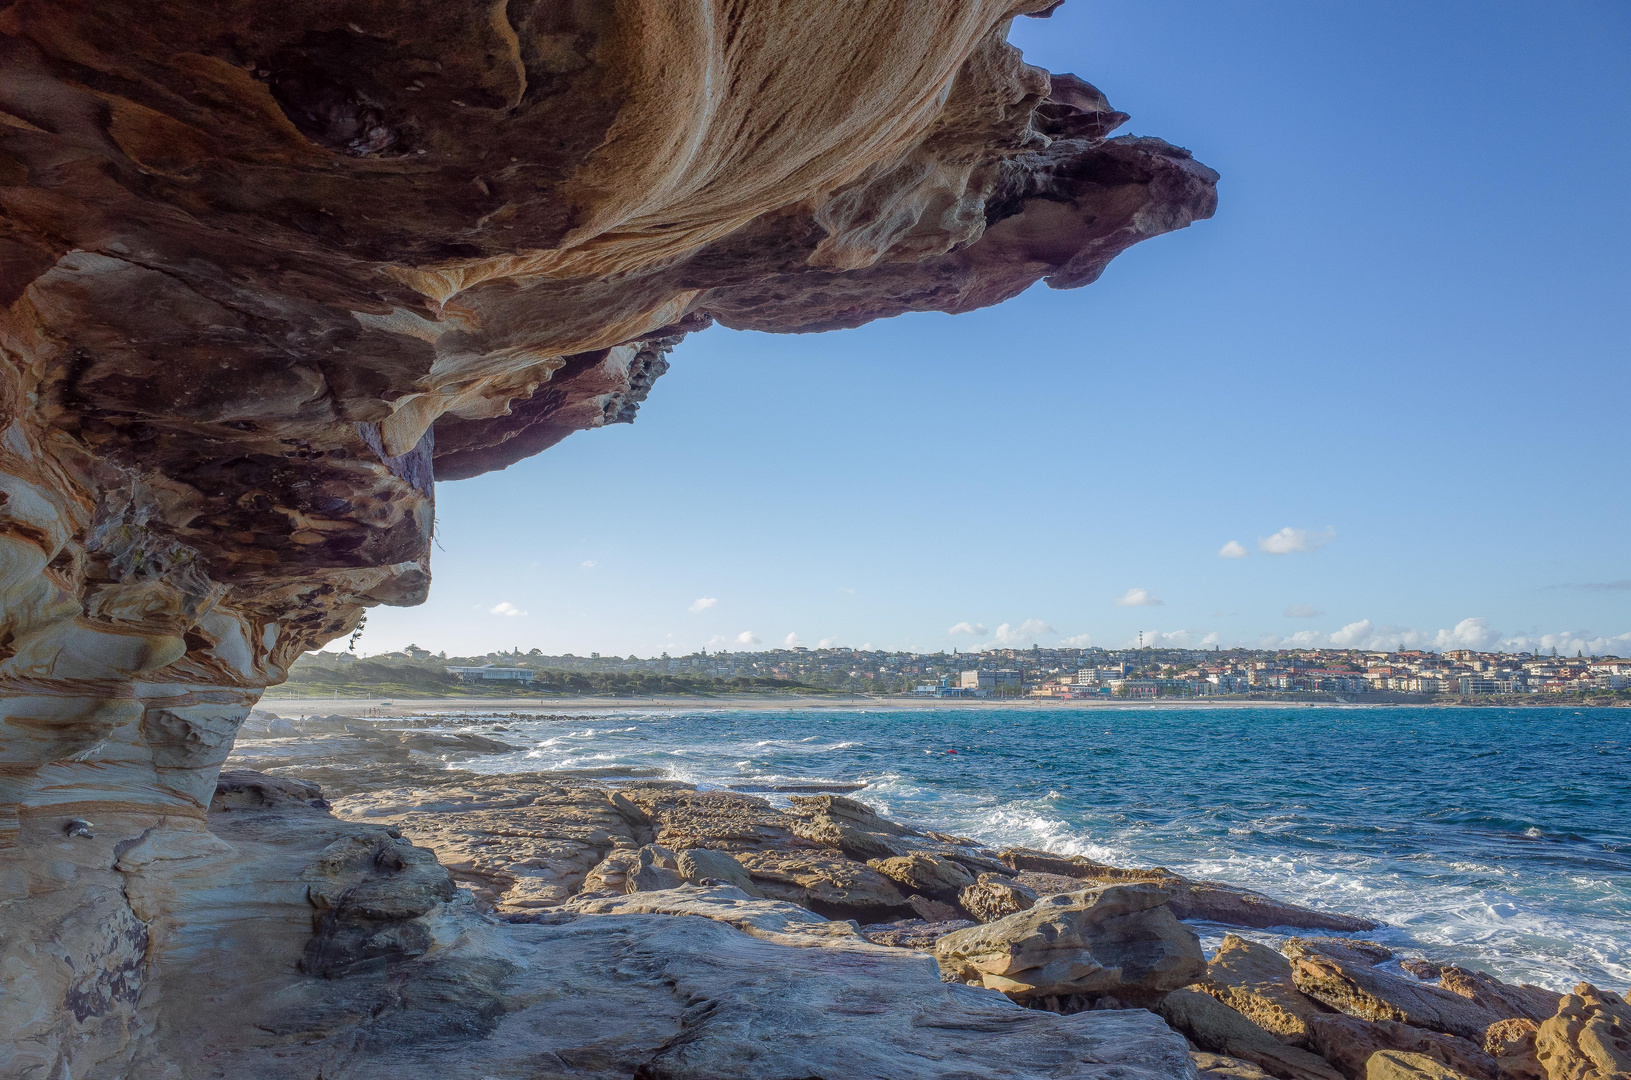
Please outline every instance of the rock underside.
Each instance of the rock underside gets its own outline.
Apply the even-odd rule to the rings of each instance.
[[[1003,301],[1040,280],[1060,289],[1089,284],[1122,249],[1212,214],[1216,174],[1165,141],[1112,134],[1126,119],[1088,82],[1027,65],[1006,39],[1012,17],[1047,12],[1054,0],[750,0],[517,0],[487,5],[345,0],[17,0],[0,7],[0,966],[0,1040],[8,1076],[122,1075],[163,1023],[156,994],[190,929],[209,920],[185,869],[219,849],[208,811],[218,772],[250,707],[302,652],[355,631],[369,605],[419,603],[428,589],[434,483],[500,469],[580,431],[633,420],[682,338],[713,323],[774,332],[818,332],[912,311],[962,312]],[[334,933],[308,964],[325,972],[354,940],[372,940],[381,910],[314,880]],[[416,858],[398,845],[372,840],[325,857],[337,882],[361,865]],[[801,867],[759,867],[789,894],[829,888]],[[893,877],[862,865],[836,891],[891,893]]]

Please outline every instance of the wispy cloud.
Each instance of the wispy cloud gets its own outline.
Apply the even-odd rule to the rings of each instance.
[[[1332,542],[1336,537],[1336,531],[1330,527],[1321,532],[1295,528],[1289,526],[1272,535],[1260,539],[1258,545],[1261,551],[1268,554],[1282,555],[1296,553],[1310,553]]]
[[[948,628],[947,633],[954,636],[958,635],[977,636],[983,637],[989,632],[987,627],[982,623],[966,621],[962,621]]]
[[[796,632],[789,632],[783,640],[784,647],[791,648],[802,646],[803,642]]]
[[[1149,593],[1146,589],[1139,587],[1133,587],[1128,590],[1126,594],[1114,601],[1115,606],[1132,607],[1160,606],[1164,602]]]
[[[750,630],[746,630],[737,635],[736,640],[739,644],[753,646],[760,644],[762,640]]]
[[[580,565],[582,569],[592,569],[598,566],[598,562],[592,559],[583,561]]]
[[[1217,551],[1218,558],[1239,559],[1248,557],[1249,553],[1246,547],[1238,541],[1230,540]]]
[[[1090,635],[1085,633],[1062,638],[1057,643],[1060,648],[1077,648],[1082,649],[1091,648],[1093,643]]]
[[[695,600],[689,607],[689,611],[693,613],[700,613],[714,607],[718,602],[717,598],[709,597],[703,597]]]
[[[1323,615],[1323,611],[1306,604],[1288,606],[1283,613],[1284,617],[1291,618],[1311,618]]]
[[[521,617],[527,615],[527,612],[519,609],[511,602],[506,601],[498,604],[490,609],[490,614],[511,617]]]

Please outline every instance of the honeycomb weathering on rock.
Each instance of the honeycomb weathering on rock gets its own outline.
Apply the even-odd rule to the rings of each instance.
[[[577,431],[630,420],[679,339],[710,322],[771,331],[820,331],[914,310],[963,311],[998,302],[1043,279],[1060,288],[1088,283],[1127,245],[1211,215],[1216,174],[1159,139],[1108,137],[1123,119],[1090,84],[1030,67],[1005,40],[1010,18],[1051,8],[1045,0],[697,0],[505,0],[484,4],[234,0],[19,0],[0,10],[0,676],[0,902],[29,909],[0,947],[0,962],[29,973],[45,1012],[0,1002],[0,1029],[25,1031],[46,1063],[120,1052],[145,1023],[135,1003],[172,914],[129,883],[171,857],[132,864],[114,852],[159,828],[208,844],[201,824],[216,772],[247,709],[301,652],[350,632],[368,605],[418,603],[428,589],[434,482],[502,468]],[[95,835],[72,837],[67,878],[30,853],[61,846],[66,818],[91,820]]]

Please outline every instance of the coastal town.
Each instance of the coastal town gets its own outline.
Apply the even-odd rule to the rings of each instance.
[[[1631,658],[1401,649],[1390,652],[1327,649],[1287,650],[1035,648],[922,654],[902,651],[794,647],[754,651],[701,651],[682,656],[546,655],[536,648],[457,658],[411,646],[404,650],[359,659],[347,653],[310,656],[290,676],[297,685],[314,666],[333,671],[361,664],[371,670],[419,671],[465,687],[533,693],[568,692],[652,693],[808,690],[941,699],[1122,700],[1251,698],[1369,702],[1523,698],[1537,703],[1565,696],[1631,700]]]

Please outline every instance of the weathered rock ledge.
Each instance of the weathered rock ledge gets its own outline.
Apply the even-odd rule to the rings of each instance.
[[[795,949],[907,956],[996,1009],[1004,998],[1034,1013],[1087,1018],[1157,1014],[1183,1038],[1200,1072],[1248,1080],[1611,1080],[1625,1058],[1631,1013],[1618,996],[1583,986],[1570,997],[1419,959],[1392,966],[1390,950],[1359,938],[1292,937],[1279,949],[1232,934],[1209,962],[1174,907],[1188,897],[1193,918],[1248,927],[1374,928],[1362,919],[1287,905],[1218,883],[1193,882],[1164,870],[1132,870],[1026,849],[991,850],[973,841],[891,822],[852,797],[791,795],[784,810],[757,796],[634,777],[614,784],[561,774],[480,775],[448,766],[483,750],[451,742],[401,758],[390,731],[352,732],[331,719],[328,736],[250,741],[239,755],[281,775],[224,774],[223,792],[242,785],[308,784],[294,776],[319,776],[331,786],[336,814],[432,848],[477,907],[517,926],[574,927],[588,935],[598,920],[637,916],[718,922],[756,940]],[[329,753],[370,734],[386,759],[371,767],[363,750]],[[391,933],[372,938],[386,965],[407,963]],[[869,1000],[883,1012],[911,1008],[877,984]],[[312,942],[329,932],[314,893]],[[401,879],[411,898],[424,893],[407,869]],[[706,1053],[738,1053],[716,1041]]]

